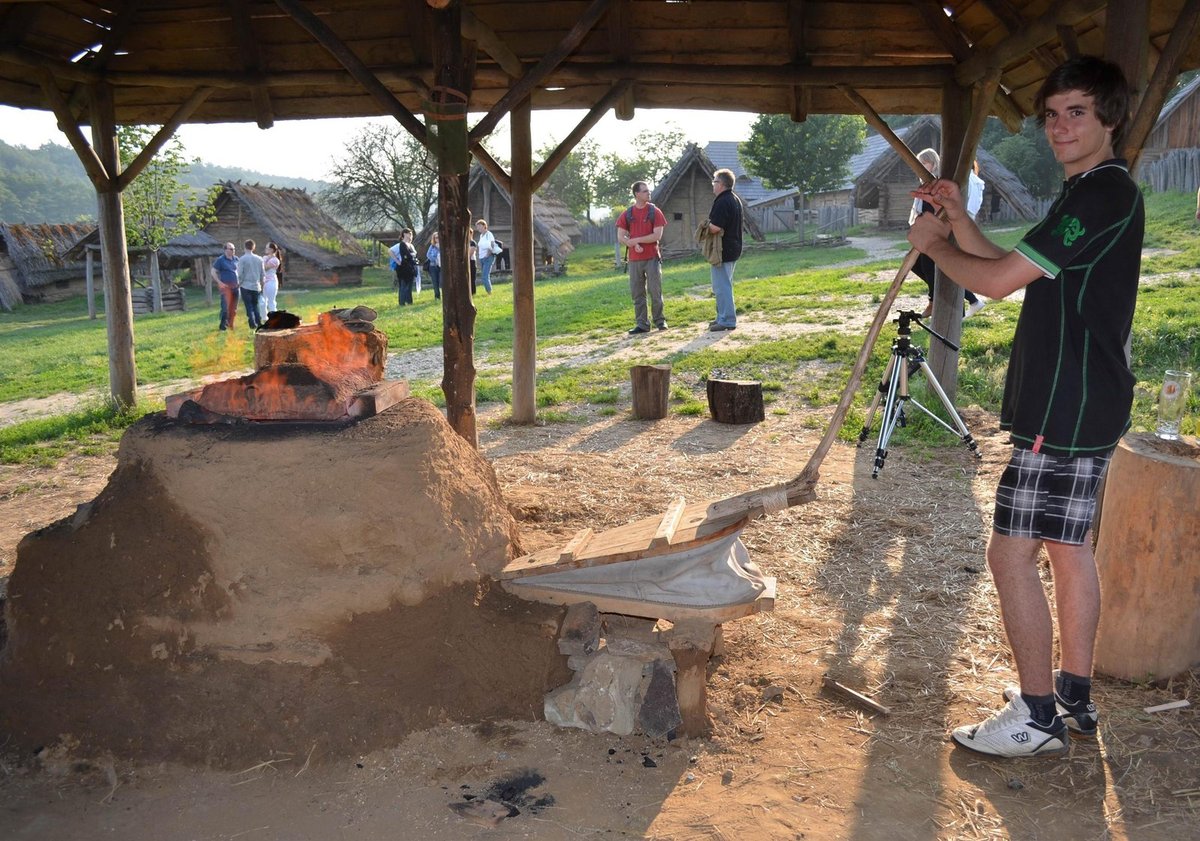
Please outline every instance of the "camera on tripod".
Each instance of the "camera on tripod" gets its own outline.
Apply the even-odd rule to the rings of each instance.
[[[893,322],[897,324],[897,337],[893,340],[890,359],[869,409],[858,442],[859,448],[869,437],[875,414],[883,401],[883,408],[872,474],[872,478],[877,478],[886,461],[890,440],[897,427],[906,425],[905,406],[910,403],[923,412],[952,434],[956,434],[977,458],[983,458],[976,442],[929,366],[921,347],[913,343],[911,326],[913,322],[956,353],[960,347],[926,325],[919,314],[910,310],[900,310]],[[909,378],[919,371],[924,374],[929,385],[937,395],[955,426],[952,427],[909,394]]]

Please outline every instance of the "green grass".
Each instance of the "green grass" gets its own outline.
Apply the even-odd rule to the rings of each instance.
[[[577,422],[582,405],[611,416],[623,413],[619,395],[633,363],[669,363],[674,367],[670,411],[683,415],[705,414],[704,380],[712,373],[763,381],[774,414],[830,405],[838,399],[863,336],[838,332],[835,314],[851,309],[872,314],[908,244],[897,231],[895,259],[841,269],[827,266],[864,256],[855,247],[749,250],[737,264],[736,293],[739,313],[757,322],[814,325],[815,332],[752,342],[741,333],[730,333],[719,342],[689,342],[673,353],[643,353],[615,360],[603,358],[604,347],[621,347],[632,317],[626,275],[613,267],[611,246],[583,246],[572,255],[567,276],[539,281],[535,291],[539,351],[599,348],[600,361],[581,366],[547,365],[538,370],[536,401],[542,420]],[[1179,276],[1141,288],[1133,335],[1134,370],[1139,382],[1134,410],[1134,428],[1150,428],[1158,384],[1165,368],[1200,369],[1199,231],[1194,220],[1194,196],[1172,194],[1147,197],[1147,246],[1167,249],[1144,260],[1143,275],[1177,272]],[[88,321],[81,298],[0,314],[0,403],[62,392],[105,394],[108,382],[107,341],[103,317]],[[202,291],[188,289],[189,312],[137,317],[134,325],[139,386],[252,368],[253,349],[243,319],[236,332],[217,332],[218,306],[204,306]],[[374,307],[393,353],[435,347],[441,343],[441,308],[426,290],[412,307],[399,309],[387,270],[367,269],[363,286],[306,291],[282,290],[281,305],[311,323],[321,310],[363,304]],[[1019,303],[993,302],[978,316],[964,323],[957,404],[997,410]],[[477,403],[509,403],[513,313],[511,286],[500,282],[492,295],[476,297]],[[99,408],[63,418],[0,430],[1,457],[8,460],[54,459],[45,441],[70,442],[71,448],[118,435],[128,416],[104,417]],[[706,323],[713,317],[708,265],[698,256],[664,265],[664,294],[672,326]],[[882,373],[894,329],[889,323],[877,346],[846,428],[856,434],[872,387]],[[411,380],[414,393],[444,407],[439,375]],[[935,425],[916,422],[903,434],[924,441],[955,441]],[[1008,226],[990,233],[999,244],[1011,247],[1024,234],[1024,227]],[[1183,430],[1194,433],[1198,399],[1193,395]],[[905,291],[919,295],[924,285],[914,277]]]

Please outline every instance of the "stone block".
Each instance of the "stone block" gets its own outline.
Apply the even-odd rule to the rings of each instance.
[[[565,655],[591,654],[598,651],[601,627],[600,615],[595,605],[590,602],[571,604],[566,613],[559,633],[558,650]]]

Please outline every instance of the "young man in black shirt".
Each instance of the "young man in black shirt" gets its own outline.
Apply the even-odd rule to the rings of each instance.
[[[736,310],[733,293],[733,273],[742,250],[742,203],[733,191],[736,180],[734,173],[728,169],[717,169],[712,180],[714,200],[709,217],[709,233],[722,236],[722,263],[710,267],[711,282],[716,302],[716,319],[709,326],[710,331],[728,331],[736,328]]]
[[[940,178],[912,194],[947,209],[947,223],[927,214],[914,221],[908,240],[965,287],[993,299],[1022,288],[1026,289],[1008,366],[1000,425],[1010,431],[1014,453],[997,490],[994,526],[987,554],[1021,685],[1005,691],[1008,705],[980,724],[958,727],[951,736],[961,746],[997,756],[1031,756],[1067,752],[1070,731],[1084,736],[1096,733],[1098,716],[1089,696],[1092,656],[1100,608],[1099,580],[1089,541],[1096,490],[1111,453],[1129,425],[1134,381],[1124,349],[1131,331],[1139,274],[1144,221],[1142,197],[1123,160],[1114,157],[1129,111],[1128,86],[1118,66],[1094,57],[1079,57],[1055,68],[1037,95],[1037,111],[1047,139],[1066,176],[1061,194],[1044,219],[1010,252],[986,240],[969,216],[957,184]],[[1053,568],[1061,653],[1058,671],[1053,669],[1053,630],[1048,602],[1038,573],[1037,556],[1044,545]]]

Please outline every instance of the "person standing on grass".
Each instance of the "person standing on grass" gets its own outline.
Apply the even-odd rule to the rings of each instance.
[[[492,292],[491,271],[496,258],[501,250],[494,236],[490,231],[486,220],[480,219],[475,222],[475,228],[477,232],[476,242],[477,254],[479,265],[479,278],[486,292],[489,296]]]
[[[392,261],[395,265],[395,272],[398,288],[398,302],[401,307],[413,304],[413,289],[417,274],[417,257],[415,248],[412,244],[413,233],[411,229],[406,228],[402,230],[401,240],[389,249]]]
[[[662,212],[649,201],[651,192],[646,181],[636,181],[631,188],[634,204],[618,216],[616,223],[618,240],[627,250],[628,273],[635,314],[635,326],[627,332],[631,335],[650,333],[650,315],[652,313],[654,326],[660,330],[666,330],[662,289],[662,261],[658,246],[666,226],[666,219]],[[651,301],[648,315],[647,297]]]
[[[1115,157],[1128,116],[1130,98],[1126,81],[1118,65],[1090,56],[1069,60],[1051,72],[1037,94],[1035,112],[1067,180],[1044,220],[1029,231],[1013,251],[1005,251],[984,237],[967,212],[960,191],[952,181],[939,179],[913,192],[915,197],[946,208],[947,222],[926,213],[915,220],[907,236],[912,245],[977,292],[996,299],[1026,289],[1007,370],[1000,421],[1015,449],[1000,480],[987,556],[1021,685],[1005,690],[1006,706],[983,722],[954,729],[955,743],[986,754],[1015,758],[1068,752],[1070,735],[1094,736],[1100,716],[1090,697],[1093,651],[1100,610],[1100,587],[1090,539],[1097,489],[1114,447],[1129,426],[1135,379],[1125,353],[1136,301],[1144,227],[1143,198],[1124,161]],[[1053,624],[1038,568],[1038,554],[1044,546],[1053,572],[1060,643],[1059,669],[1053,669]]]
[[[238,260],[238,279],[244,306],[247,316],[250,329],[254,330],[263,325],[259,310],[259,302],[264,274],[263,259],[255,253],[256,244],[251,238],[244,241],[244,253]]]
[[[436,231],[431,234],[430,243],[427,249],[425,263],[429,273],[435,300],[440,300],[441,296],[440,269],[441,271],[439,235]]]
[[[714,236],[722,236],[721,263],[710,267],[711,286],[716,300],[716,319],[708,325],[710,331],[727,331],[736,329],[736,309],[733,292],[733,277],[735,268],[742,251],[743,210],[741,201],[733,191],[736,181],[734,173],[728,169],[717,169],[712,180],[714,199],[709,216],[709,232]]]
[[[263,259],[263,269],[264,273],[263,286],[263,291],[260,303],[260,316],[264,321],[271,312],[277,311],[277,295],[282,267],[282,251],[275,242],[269,241],[266,247],[266,255]]]
[[[231,241],[224,244],[223,254],[214,260],[210,273],[217,286],[220,296],[220,314],[219,329],[223,331],[234,327],[235,323],[238,297],[238,261],[235,255],[235,246]]]

